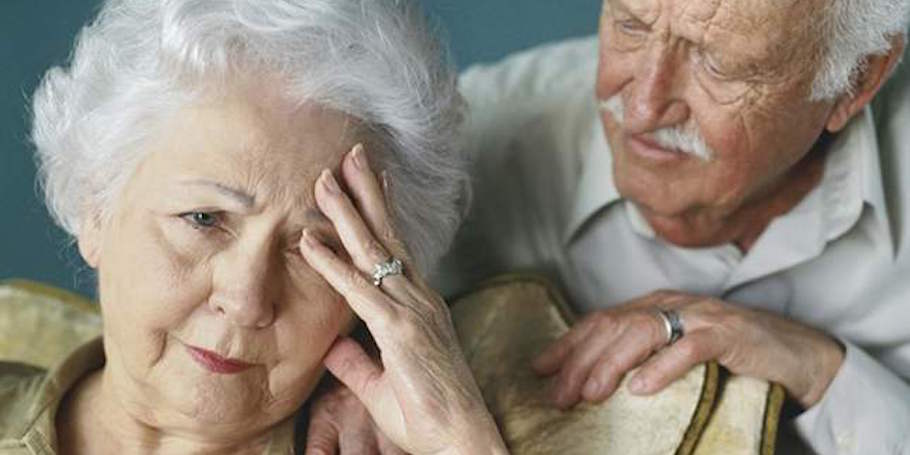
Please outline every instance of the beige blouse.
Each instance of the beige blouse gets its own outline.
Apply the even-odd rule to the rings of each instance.
[[[82,378],[103,366],[105,360],[101,338],[98,337],[78,348],[49,372],[23,363],[0,362],[0,455],[56,455],[59,451],[55,426],[56,415],[62,398]],[[294,419],[292,418],[276,428],[269,446],[264,453],[269,455],[294,454]]]

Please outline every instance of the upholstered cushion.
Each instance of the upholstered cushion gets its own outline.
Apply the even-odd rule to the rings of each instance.
[[[24,363],[47,369],[62,359],[72,350],[80,346],[100,333],[101,323],[100,316],[96,305],[88,300],[66,291],[37,283],[19,280],[0,281],[0,347],[0,360]]]
[[[783,396],[781,389],[764,381],[727,375],[715,364],[701,365],[660,393],[649,397],[632,396],[624,385],[604,404],[582,404],[567,412],[558,411],[547,403],[548,380],[537,377],[529,367],[532,358],[568,329],[574,317],[554,289],[541,279],[527,276],[510,276],[497,279],[456,300],[453,306],[453,318],[469,363],[513,454],[767,454],[773,452],[779,411]]]

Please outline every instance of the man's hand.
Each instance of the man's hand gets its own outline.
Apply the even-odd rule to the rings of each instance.
[[[405,453],[389,441],[375,425],[367,410],[351,391],[341,384],[336,383],[321,396],[313,398],[314,402],[311,406],[305,455],[360,455],[404,455]]]
[[[779,383],[807,409],[820,400],[843,362],[843,348],[838,342],[819,331],[770,313],[742,308],[717,299],[669,291],[660,291],[613,308],[589,314],[534,360],[534,369],[541,375],[556,375],[552,389],[554,402],[562,408],[571,407],[581,399],[597,402],[605,400],[614,392],[627,372],[641,365],[629,383],[630,392],[638,394],[655,394],[700,363],[715,360],[735,374],[752,376]],[[685,335],[672,345],[667,345],[668,335],[658,309],[678,311],[685,328]]]

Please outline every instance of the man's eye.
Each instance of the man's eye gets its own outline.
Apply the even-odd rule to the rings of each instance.
[[[219,223],[219,218],[217,213],[209,212],[203,212],[196,211],[185,213],[180,215],[180,217],[189,223],[193,228],[202,230],[216,227]]]
[[[627,19],[625,20],[621,20],[617,22],[619,29],[624,33],[634,35],[638,35],[649,31],[648,25],[638,20],[634,19]]]
[[[719,79],[724,79],[728,77],[727,73],[723,70],[717,62],[707,54],[703,52],[700,52],[699,59],[702,67],[713,77]]]

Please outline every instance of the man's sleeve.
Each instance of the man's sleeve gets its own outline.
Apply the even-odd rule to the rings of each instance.
[[[795,423],[798,434],[819,454],[910,454],[910,385],[903,379],[856,346],[845,341],[846,353],[843,364],[820,402],[797,417]]]

